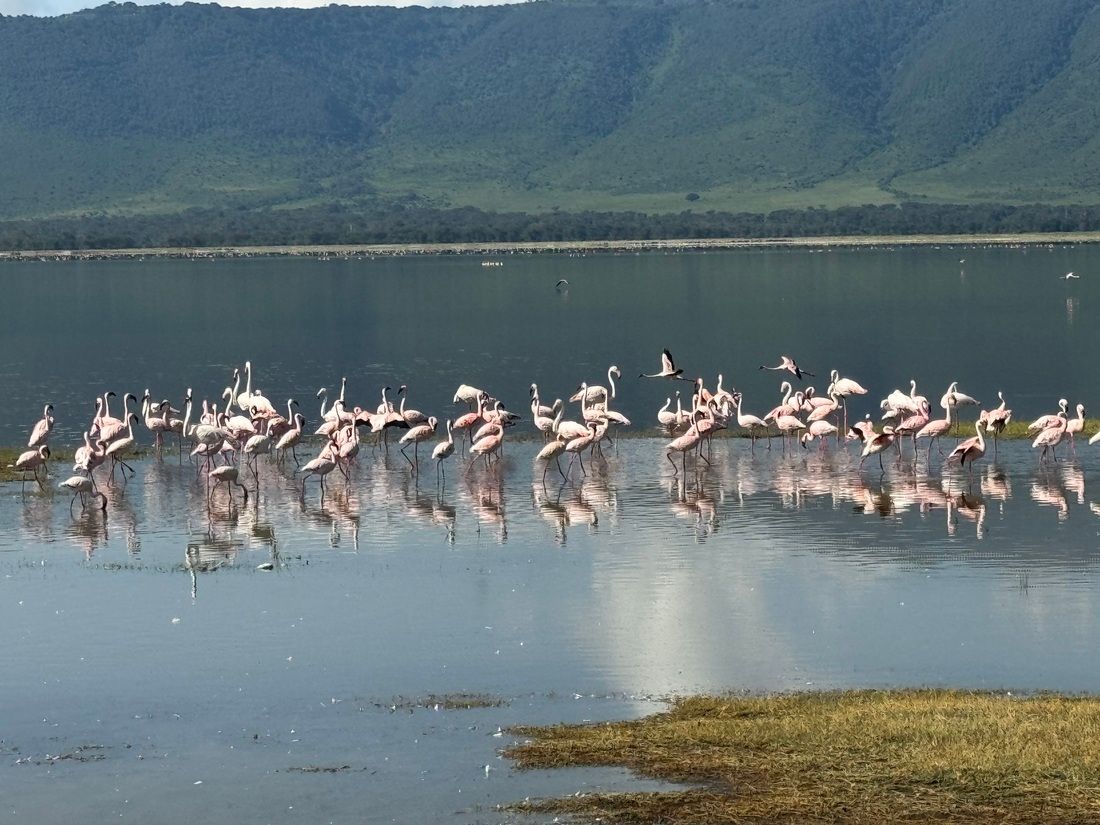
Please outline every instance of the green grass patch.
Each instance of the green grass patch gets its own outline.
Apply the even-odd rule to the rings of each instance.
[[[1100,823],[1100,698],[1040,695],[1023,698],[1010,695],[942,690],[862,691],[745,697],[695,697],[675,700],[670,711],[634,721],[515,729],[530,740],[505,751],[522,769],[597,766],[627,767],[647,777],[694,785],[694,789],[663,792],[595,794],[526,802],[511,810],[574,815],[581,821],[683,825],[718,823],[1069,823]]]

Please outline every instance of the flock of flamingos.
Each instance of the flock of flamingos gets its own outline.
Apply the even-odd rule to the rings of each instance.
[[[257,461],[266,454],[281,465],[291,456],[303,481],[318,477],[323,496],[325,477],[337,470],[346,477],[361,447],[360,431],[364,426],[375,435],[375,446],[387,445],[390,429],[399,431],[398,444],[413,473],[419,472],[419,445],[434,440],[430,456],[436,463],[437,484],[445,482],[444,462],[456,453],[456,432],[467,456],[467,475],[482,457],[489,468],[504,449],[505,434],[522,419],[487,392],[465,384],[457,388],[452,403],[465,403],[470,411],[444,423],[446,436],[439,441],[439,419],[407,406],[407,389],[403,384],[391,400],[389,386],[382,390],[381,403],[371,409],[345,405],[346,379],[341,380],[339,395],[330,403],[326,389],[319,390],[321,424],[313,432],[322,446],[315,457],[301,465],[296,452],[306,436],[306,419],[294,398],[287,401],[284,416],[260,390],[252,390],[252,364],[246,361],[216,404],[203,400],[197,408],[189,388],[180,411],[146,391],[141,400],[140,416],[129,407],[140,399],[127,392],[121,419],[111,415],[112,391],[96,399],[96,411],[74,456],[73,476],[59,484],[85,507],[98,497],[105,511],[107,499],[95,482],[95,469],[109,464],[108,484],[134,470],[125,460],[138,443],[136,425],[143,424],[152,435],[159,455],[166,436],[176,436],[181,462],[185,440],[190,446],[190,456],[206,474],[210,499],[223,483],[232,502],[233,486],[249,493],[241,477],[250,471],[258,483]],[[934,442],[958,431],[960,409],[980,405],[953,382],[938,401],[944,417],[933,418],[930,399],[918,394],[913,380],[908,393],[895,389],[880,404],[885,424],[879,432],[869,416],[848,425],[847,398],[868,393],[864,387],[834,370],[824,396],[782,381],[780,403],[761,417],[744,412],[740,392],[723,389],[721,374],[713,391],[700,379],[685,379],[666,349],[662,354],[660,371],[638,377],[691,383],[694,389],[686,406],[678,389],[657,413],[657,421],[671,438],[664,449],[675,474],[687,471],[688,456],[707,464],[711,438],[717,430],[737,426],[746,432],[753,452],[758,438],[781,437],[784,452],[819,440],[822,451],[831,437],[861,444],[860,471],[868,457],[877,456],[881,470],[883,452],[911,441],[914,459],[919,457],[919,442],[927,438],[926,461],[931,462]],[[612,365],[607,372],[607,386],[582,383],[568,401],[580,404],[577,419],[564,419],[565,403],[561,398],[544,406],[535,383],[531,385],[530,420],[547,442],[537,455],[544,483],[552,461],[565,482],[571,477],[575,462],[585,474],[584,453],[599,453],[615,431],[632,423],[612,408],[621,371]],[[1000,405],[977,413],[974,436],[957,443],[944,460],[970,469],[988,449],[983,431],[996,439],[1013,417],[1000,392]],[[1084,406],[1077,404],[1075,419],[1068,416],[1068,402],[1061,398],[1057,412],[1041,416],[1029,426],[1042,463],[1067,435],[1071,440],[1084,428]],[[39,471],[51,456],[48,443],[54,424],[51,405],[46,405],[14,467],[44,488]],[[812,376],[785,355],[778,366],[759,369],[788,372],[796,382]],[[559,461],[568,453],[567,469]]]

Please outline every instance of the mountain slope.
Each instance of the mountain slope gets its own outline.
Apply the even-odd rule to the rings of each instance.
[[[926,199],[948,202],[1100,202],[1100,10],[1093,0],[899,0],[547,0],[512,6],[451,9],[360,7],[247,10],[195,4],[154,6],[114,5],[56,18],[0,17],[0,217],[171,213],[188,207],[355,206],[473,206],[493,210],[758,210]]]

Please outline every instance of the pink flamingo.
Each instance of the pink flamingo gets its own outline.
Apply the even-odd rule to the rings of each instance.
[[[673,466],[675,475],[679,472],[672,458],[672,452],[679,452],[682,456],[682,465],[686,475],[686,452],[697,446],[701,438],[698,427],[700,413],[695,413],[692,418],[692,423],[687,433],[672,440],[666,446],[666,457]]]
[[[34,426],[27,444],[28,447],[34,448],[42,446],[47,443],[54,424],[54,417],[52,416],[53,404],[45,404],[43,411],[43,416]]]
[[[1067,421],[1065,432],[1069,435],[1073,454],[1076,455],[1074,434],[1083,432],[1085,420],[1085,406],[1079,403],[1076,407],[1077,417]]]
[[[308,477],[312,475],[319,479],[322,496],[323,497],[325,490],[324,478],[335,469],[337,465],[334,444],[330,441],[325,446],[317,457],[308,462],[296,471],[302,473],[302,496],[305,492],[305,483]]]
[[[549,461],[552,457],[556,461],[558,470],[564,481],[566,478],[565,474],[560,465],[560,456],[564,451],[567,443],[561,435],[557,435],[554,440],[545,445],[536,456],[536,461],[544,461],[543,482],[545,485],[545,479],[549,465]]]
[[[767,424],[759,417],[742,413],[742,397],[741,393],[737,393],[735,397],[736,419],[739,427],[748,430],[751,440],[750,451],[754,454],[754,450],[757,430],[767,431]],[[770,450],[770,439],[768,446]]]
[[[1012,417],[1012,410],[1006,409],[1006,403],[1003,397],[1003,393],[998,390],[998,396],[1000,403],[998,407],[993,410],[987,411],[981,411],[978,419],[984,421],[986,430],[992,432],[994,436],[994,446],[995,458],[997,454],[998,436],[1006,428]]]
[[[446,426],[447,436],[445,440],[438,443],[433,450],[432,457],[437,462],[437,484],[441,473],[443,483],[445,483],[445,470],[443,467],[443,461],[454,453],[455,446],[452,431],[452,421],[447,419]]]
[[[674,361],[668,348],[662,350],[661,364],[662,366],[661,371],[655,374],[640,374],[639,377],[654,378],[667,378],[673,380],[681,380],[688,381],[691,379],[682,378],[683,370],[675,367]]]
[[[1068,405],[1068,399],[1062,398],[1058,403],[1060,408],[1059,413],[1043,415],[1031,423],[1028,427],[1028,433],[1040,431],[1055,426],[1060,426],[1060,421],[1067,417]]]
[[[25,493],[26,472],[31,472],[40,489],[45,489],[38,474],[38,467],[45,467],[47,461],[51,454],[48,446],[43,445],[35,449],[23,452],[16,460],[14,465],[15,469],[23,473],[22,488]]]
[[[953,407],[949,405],[946,409],[947,417],[943,419],[930,420],[919,430],[914,435],[914,458],[916,458],[916,440],[924,438],[930,438],[927,451],[928,461],[931,461],[931,448],[934,441],[950,432],[953,425],[952,414]],[[937,445],[941,455],[943,455],[942,447]]]
[[[947,463],[951,463],[957,459],[961,466],[966,466],[967,459],[970,461],[969,473],[972,477],[973,463],[984,456],[986,447],[985,441],[982,432],[983,424],[979,421],[975,423],[976,436],[959,443],[948,456]]]
[[[492,455],[500,450],[503,442],[504,430],[502,424],[494,424],[492,432],[475,441],[469,449],[471,459],[467,467],[466,474],[473,468],[476,456],[484,456],[488,468]]]
[[[1055,462],[1057,462],[1056,447],[1061,441],[1067,430],[1068,424],[1067,419],[1058,416],[1057,421],[1054,425],[1043,430],[1035,439],[1032,444],[1033,448],[1043,447],[1039,460],[1042,464],[1048,450],[1052,453]]]
[[[874,435],[872,428],[871,435],[866,435],[866,428],[861,429],[860,433],[865,435],[864,446],[861,455],[861,461],[859,467],[860,473],[867,456],[878,455],[881,471],[885,472],[882,462],[882,453],[894,443],[895,435],[892,427],[886,426],[882,434]]]
[[[412,427],[401,438],[399,443],[405,446],[401,446],[401,452],[415,472],[418,468],[418,446],[420,442],[425,441],[432,437],[435,433],[437,425],[437,419],[433,416],[428,419],[426,423]],[[414,444],[414,455],[415,461],[408,459],[406,451],[408,443]]]
[[[804,376],[815,377],[815,374],[801,369],[793,359],[785,355],[781,355],[781,362],[778,366],[772,367],[761,365],[758,369],[773,371],[787,371],[794,375],[801,381]]]
[[[589,430],[588,434],[570,439],[566,444],[564,450],[573,454],[569,464],[566,470],[566,477],[570,475],[573,462],[579,458],[580,467],[583,475],[587,475],[586,471],[583,464],[583,452],[591,448],[598,439],[597,433],[599,426],[598,422],[589,420],[588,425]]]
[[[296,455],[295,446],[301,439],[305,419],[302,414],[298,413],[294,415],[294,426],[288,431],[281,436],[275,446],[280,458],[285,458],[285,453],[288,448],[291,452],[297,468],[300,465]]]

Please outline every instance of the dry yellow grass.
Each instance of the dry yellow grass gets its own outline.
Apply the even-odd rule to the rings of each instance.
[[[715,823],[1100,823],[1100,699],[1043,695],[1023,699],[1007,695],[923,690],[899,692],[870,691],[751,697],[702,697],[677,700],[669,712],[631,722],[519,729],[530,740],[507,752],[523,768],[611,765],[628,767],[646,776],[696,785],[698,789],[672,792],[592,795],[529,803],[516,809],[575,814],[579,820],[618,823],[662,822],[670,825]]]

